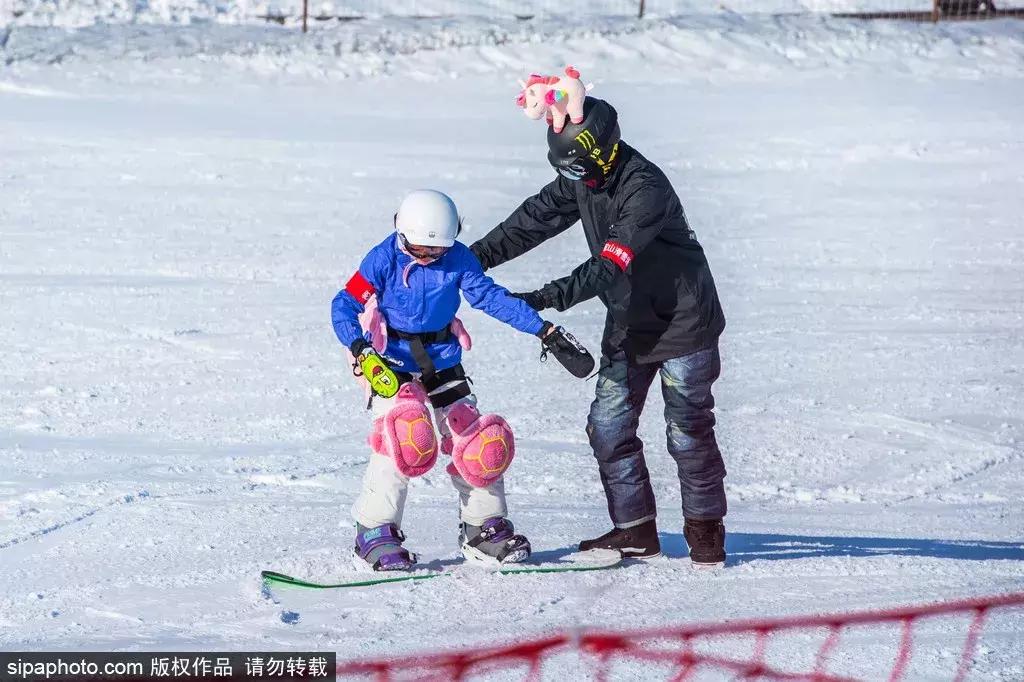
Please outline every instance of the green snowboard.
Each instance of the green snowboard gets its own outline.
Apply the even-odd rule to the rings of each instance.
[[[490,570],[486,567],[481,567],[482,571],[504,575],[576,572],[602,570],[612,568],[621,564],[623,558],[617,550],[591,550],[572,555],[566,560],[558,562],[531,564],[514,564]],[[364,587],[382,584],[432,579],[443,576],[454,575],[458,572],[451,570],[434,570],[426,572],[335,583],[322,583],[298,578],[277,572],[265,570],[260,573],[265,586],[287,586],[317,589],[330,589]],[[466,571],[459,571],[461,575]]]

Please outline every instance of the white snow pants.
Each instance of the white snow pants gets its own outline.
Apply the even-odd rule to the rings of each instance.
[[[370,528],[392,523],[401,528],[408,487],[410,479],[398,471],[390,457],[371,451],[369,462],[363,480],[361,492],[352,509],[353,518],[362,526]],[[478,526],[491,517],[505,517],[507,513],[503,477],[499,477],[490,485],[484,488],[472,486],[456,473],[450,477],[459,495],[461,521]],[[446,415],[454,405],[441,409],[433,409],[434,419],[442,437],[450,435]],[[385,399],[378,396],[373,399],[374,418],[385,415],[395,404],[395,399]],[[476,397],[471,394],[456,403],[465,402],[476,404]],[[440,457],[437,466],[446,466],[445,458]]]

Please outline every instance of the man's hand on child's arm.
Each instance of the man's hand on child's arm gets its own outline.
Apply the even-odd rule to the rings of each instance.
[[[518,293],[510,293],[511,296],[524,300],[528,305],[536,311],[540,311],[552,306],[547,301],[540,290],[535,291]]]

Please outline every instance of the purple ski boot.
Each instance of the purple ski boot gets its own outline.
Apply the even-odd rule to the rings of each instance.
[[[388,524],[372,528],[367,528],[357,523],[357,530],[355,550],[356,554],[376,571],[402,571],[411,569],[416,562],[416,555],[403,548],[401,544],[405,539],[404,533],[394,524]]]
[[[460,543],[463,554],[467,560],[491,565],[523,562],[530,556],[531,546],[526,537],[520,534],[515,534],[512,522],[505,518],[495,517],[486,520],[481,527],[462,523],[460,527]]]

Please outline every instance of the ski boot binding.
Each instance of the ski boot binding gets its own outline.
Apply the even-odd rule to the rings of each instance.
[[[531,546],[526,537],[520,534],[515,534],[512,522],[505,518],[495,517],[485,521],[482,526],[476,526],[465,523],[461,523],[459,540],[463,555],[468,561],[491,565],[518,563],[525,561],[531,555]]]
[[[411,569],[417,560],[416,556],[400,545],[405,539],[404,533],[394,524],[388,524],[372,528],[367,528],[357,523],[357,530],[355,552],[358,557],[376,571],[405,571]]]

